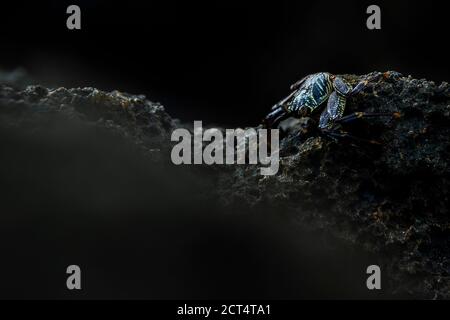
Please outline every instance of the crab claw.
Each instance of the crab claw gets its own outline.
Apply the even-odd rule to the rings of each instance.
[[[272,128],[277,127],[280,122],[289,117],[289,113],[285,110],[283,106],[280,106],[276,108],[265,117],[263,121],[263,125],[267,128]]]

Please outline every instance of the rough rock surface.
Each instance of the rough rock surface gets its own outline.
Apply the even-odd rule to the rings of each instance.
[[[216,190],[211,192],[211,197],[218,197],[224,206],[255,209],[262,208],[272,210],[273,214],[284,214],[298,223],[322,230],[384,257],[383,274],[389,281],[395,293],[427,298],[450,298],[450,218],[448,210],[450,175],[448,160],[450,156],[450,87],[448,83],[436,84],[430,81],[403,77],[398,79],[386,79],[369,85],[362,93],[348,101],[348,111],[387,112],[400,112],[400,119],[382,119],[360,120],[348,125],[345,129],[357,136],[382,142],[379,146],[345,140],[336,142],[313,134],[303,135],[297,130],[290,130],[281,142],[280,170],[276,176],[262,177],[257,166],[232,166],[212,171],[217,179]],[[170,133],[178,124],[165,111],[161,105],[146,100],[144,96],[129,95],[118,91],[107,93],[93,88],[49,89],[39,86],[30,86],[23,90],[0,84],[0,127],[37,126],[48,118],[57,116],[89,123],[129,138],[155,161],[167,160],[170,153]],[[355,84],[361,77],[346,75],[347,80]]]
[[[401,117],[397,119],[381,119],[361,120],[345,129],[357,136],[380,141],[382,145],[378,146],[350,141],[335,142],[318,136],[306,137],[295,130],[282,140],[280,149],[281,157],[280,169],[277,175],[262,178],[257,168],[239,167],[230,175],[224,175],[219,193],[228,205],[245,203],[250,207],[272,208],[274,212],[287,210],[297,222],[322,229],[363,247],[367,250],[378,252],[385,258],[384,275],[389,277],[395,293],[430,298],[450,298],[450,218],[448,210],[450,187],[450,170],[448,161],[450,157],[450,87],[448,83],[437,85],[430,81],[402,77],[398,79],[389,79],[371,84],[358,96],[350,99],[347,106],[348,114],[355,111],[378,112],[399,112]],[[345,76],[353,85],[360,79],[355,76]]]
[[[158,158],[162,150],[168,150],[171,131],[175,126],[175,122],[165,111],[163,106],[149,101],[142,95],[132,95],[116,91],[109,93],[92,88],[78,88],[68,89],[64,88],[48,89],[38,85],[28,86],[23,91],[0,83],[0,117],[1,125],[5,127],[15,126],[19,127],[28,124],[42,126],[42,120],[48,120],[54,117],[61,117],[67,120],[81,121],[92,124],[98,127],[107,129],[129,138],[138,146],[148,153],[152,153],[154,157]]]

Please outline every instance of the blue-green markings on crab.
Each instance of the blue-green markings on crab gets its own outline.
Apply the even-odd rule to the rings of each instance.
[[[318,127],[319,131],[335,138],[341,136],[349,137],[350,135],[336,130],[336,126],[342,123],[349,122],[363,117],[396,116],[390,113],[370,113],[358,112],[344,117],[346,102],[348,98],[360,92],[366,87],[369,82],[374,82],[381,78],[400,78],[401,74],[394,72],[376,73],[366,78],[353,87],[340,76],[333,75],[327,72],[319,72],[305,77],[291,86],[293,92],[288,96],[272,107],[272,111],[264,118],[264,125],[269,128],[278,126],[279,123],[290,116],[299,117],[305,116],[313,112],[328,100],[326,107],[320,115]]]

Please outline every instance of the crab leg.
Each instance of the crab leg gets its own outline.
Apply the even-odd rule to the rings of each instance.
[[[339,95],[335,90],[330,96],[328,100],[327,106],[320,116],[319,123],[319,128],[324,129],[328,128],[329,129],[332,127],[336,119],[342,118],[344,112],[346,103],[346,99],[343,95]]]
[[[266,116],[264,120],[263,119],[263,124],[268,128],[273,128],[277,126],[281,121],[289,117],[289,113],[285,110],[283,106],[279,106]]]
[[[340,139],[349,139],[354,140],[360,142],[376,145],[380,145],[383,144],[375,140],[370,140],[362,138],[352,135],[345,131],[340,130],[340,131],[324,129],[319,130],[323,135],[327,136],[336,140],[339,138]]]
[[[296,82],[290,86],[290,89],[293,90],[297,90],[306,80],[309,76],[306,76]]]
[[[282,106],[294,96],[297,91],[294,91],[292,92],[286,97],[277,103],[272,107],[272,110],[274,110]]]
[[[368,83],[372,82],[377,81],[381,78],[387,79],[392,78],[397,79],[403,76],[401,74],[397,72],[392,72],[388,71],[383,73],[378,73],[358,83],[347,96],[351,96],[357,94],[363,90],[367,85]]]
[[[335,123],[348,123],[358,119],[374,118],[379,117],[390,117],[397,118],[401,115],[397,112],[391,113],[377,113],[359,112],[355,112],[351,114],[334,120]]]

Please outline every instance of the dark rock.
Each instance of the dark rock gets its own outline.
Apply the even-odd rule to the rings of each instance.
[[[24,90],[20,90],[0,84],[0,114],[3,126],[20,126],[20,122],[25,121],[31,122],[38,126],[41,125],[39,121],[56,115],[61,118],[81,121],[116,132],[123,136],[130,137],[133,143],[141,147],[145,152],[154,154],[157,158],[161,155],[161,151],[169,148],[170,135],[175,125],[175,121],[166,113],[163,106],[149,101],[142,95],[132,95],[116,91],[108,93],[92,88],[78,88],[68,89],[64,88],[48,89],[38,85],[28,86]]]
[[[295,221],[321,229],[385,257],[384,275],[389,277],[396,292],[429,298],[450,298],[450,219],[448,208],[450,189],[450,125],[450,87],[446,82],[438,85],[432,82],[405,77],[397,79],[388,79],[372,84],[358,96],[349,100],[347,112],[361,111],[372,112],[399,112],[402,116],[398,119],[361,120],[347,129],[356,136],[381,141],[381,146],[345,141],[336,142],[317,136],[305,137],[293,132],[283,139],[280,152],[282,156],[278,175],[262,178],[257,168],[237,166],[233,175],[222,177],[221,187],[218,193],[226,205],[245,204],[250,208],[271,208],[274,213],[287,210]],[[359,81],[357,76],[345,76],[352,83]]]
[[[384,118],[358,121],[344,128],[356,136],[379,141],[382,145],[371,145],[350,140],[334,141],[313,134],[303,135],[292,129],[317,123],[317,119],[304,119],[293,121],[281,143],[280,169],[277,175],[264,177],[260,175],[259,167],[239,165],[211,171],[214,175],[216,189],[210,191],[209,197],[219,199],[225,208],[240,208],[239,212],[263,209],[275,215],[283,215],[299,224],[323,231],[370,252],[375,252],[383,257],[383,277],[389,279],[390,287],[395,293],[427,298],[450,298],[450,217],[448,212],[450,176],[449,160],[450,154],[450,87],[448,83],[436,84],[430,81],[414,79],[410,77],[394,77],[370,84],[362,93],[348,101],[347,112],[361,111],[374,112],[398,112],[402,116],[398,119]],[[144,96],[126,94],[116,91],[108,93],[93,88],[49,89],[39,86],[30,86],[23,90],[0,84],[0,126],[21,128],[37,126],[45,119],[56,116],[88,123],[117,133],[138,146],[155,161],[167,160],[170,153],[170,134],[178,124],[165,111],[161,105],[146,100]],[[361,77],[346,74],[345,78],[355,84]]]

